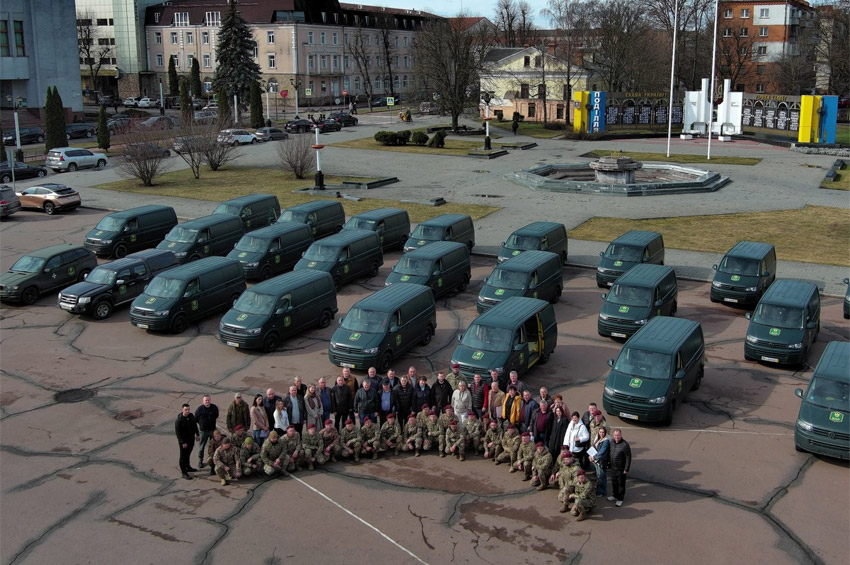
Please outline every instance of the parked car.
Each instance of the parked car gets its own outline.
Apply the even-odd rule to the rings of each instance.
[[[117,118],[112,118],[107,121],[107,129],[112,137],[113,136],[118,134],[127,132],[132,124],[132,120],[129,118],[124,118],[121,117]]]
[[[0,218],[8,216],[20,210],[21,206],[20,200],[12,187],[3,184],[0,188]]]
[[[112,95],[101,95],[97,99],[98,106],[109,107],[114,106],[115,100]]]
[[[201,110],[204,106],[205,105],[203,100],[199,98],[193,98],[191,103],[194,110]]]
[[[144,129],[172,129],[178,126],[176,119],[170,116],[153,116],[139,123],[137,127]]]
[[[387,105],[387,98],[391,97],[390,95],[386,95],[382,96],[377,96],[373,98],[372,103],[372,107],[382,107]],[[394,101],[394,105],[398,106],[401,102],[401,97],[397,95],[393,96],[392,97]]]
[[[194,121],[198,123],[206,124],[213,123],[218,119],[218,115],[217,111],[213,110],[201,110],[194,112],[193,117]]]
[[[217,111],[219,106],[217,102],[210,102],[205,107],[204,105],[203,110],[215,110]]]
[[[102,153],[94,153],[87,149],[71,147],[52,148],[48,153],[45,166],[54,170],[54,172],[67,171],[73,172],[81,168],[95,168],[102,169],[107,165],[108,161],[107,156]]]
[[[29,178],[40,177],[44,177],[47,173],[47,169],[43,167],[30,165],[20,162],[14,162],[14,170],[7,161],[0,165],[0,182],[5,183],[12,182],[13,174],[16,181]]]
[[[337,112],[329,114],[329,118],[335,120],[343,126],[353,126],[358,124],[358,119],[348,113],[344,112]]]
[[[123,100],[123,105],[126,107],[137,107],[139,99],[140,98],[134,97],[128,97]]]
[[[51,215],[56,211],[73,210],[80,206],[81,200],[79,193],[74,189],[62,184],[52,183],[46,183],[41,185],[30,187],[17,194],[21,202],[22,208],[38,209],[43,210],[46,214]]]
[[[278,128],[268,127],[264,127],[256,130],[254,133],[258,140],[264,141],[284,140],[289,138],[289,134]]]
[[[312,128],[313,124],[310,120],[304,119],[299,119],[295,120],[292,120],[286,123],[284,127],[285,130],[290,133],[304,133],[310,131]]]
[[[139,156],[152,157],[156,156],[163,157],[168,157],[172,154],[169,149],[152,142],[141,142],[137,143],[131,143],[126,146],[124,154],[126,155],[130,153]]]
[[[139,99],[137,105],[138,108],[160,108],[160,99],[156,98],[153,99],[148,97],[144,97]]]
[[[96,124],[86,123],[75,123],[66,125],[66,139],[83,138],[91,138],[95,136],[96,128]]]
[[[313,124],[313,129],[318,129],[320,133],[325,133],[333,131],[339,131],[342,129],[342,125],[336,121],[332,119],[324,119],[326,120],[321,120]]]
[[[19,127],[21,145],[44,142],[45,137],[45,132],[43,128],[39,127]],[[2,141],[4,145],[16,145],[15,132],[12,130],[4,132]]]
[[[203,137],[181,136],[175,138],[172,147],[175,153],[180,154],[185,151],[189,150],[192,144],[202,145],[207,143],[207,139]]]
[[[227,129],[220,132],[217,139],[218,143],[233,145],[254,144],[258,142],[257,136],[247,130],[241,129]]]

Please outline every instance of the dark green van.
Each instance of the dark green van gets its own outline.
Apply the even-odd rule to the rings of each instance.
[[[474,225],[469,215],[457,214],[442,214],[418,224],[412,233],[410,238],[404,246],[404,252],[409,252],[420,247],[439,241],[455,241],[465,244],[471,251],[475,243]]]
[[[398,248],[402,251],[410,233],[410,222],[408,212],[402,209],[394,208],[381,208],[361,213],[354,216],[347,221],[342,229],[360,229],[377,232],[385,250]]]
[[[457,242],[444,241],[434,243],[406,254],[400,258],[385,281],[385,287],[400,282],[407,282],[428,286],[434,291],[435,299],[454,291],[461,292],[467,287],[471,277],[471,267],[469,251],[465,244]]]
[[[334,332],[329,345],[329,360],[337,366],[365,370],[373,366],[381,373],[385,373],[405,352],[417,344],[428,345],[436,330],[436,310],[433,293],[429,287],[410,283],[398,283],[380,290],[355,303],[340,322],[340,327]]]
[[[802,399],[795,430],[795,447],[797,451],[804,451],[846,460],[850,457],[850,342],[829,342],[823,353],[804,394],[801,388],[795,389],[795,394]]]
[[[100,256],[121,258],[132,252],[153,247],[160,243],[173,227],[179,223],[173,207],[158,205],[148,205],[107,214],[86,236],[84,246]]]
[[[663,239],[660,233],[649,231],[633,230],[623,234],[611,242],[605,251],[600,253],[600,259],[596,275],[596,282],[599,287],[611,286],[616,279],[631,268],[640,263],[649,263],[663,265],[665,253]]]
[[[808,349],[818,336],[820,325],[820,299],[818,287],[812,282],[786,279],[775,280],[764,294],[752,314],[748,312],[746,316],[750,321],[744,346],[745,359],[793,365],[803,364],[806,360]]]
[[[294,267],[294,271],[305,270],[313,270],[331,273],[337,291],[346,283],[359,277],[373,277],[377,275],[380,267],[383,263],[383,254],[381,244],[377,234],[371,231],[357,230],[351,230],[343,231],[311,244]]]
[[[333,200],[316,200],[287,208],[282,212],[278,221],[283,222],[288,221],[306,224],[311,227],[315,240],[340,232],[345,222],[345,213],[341,203]]]
[[[553,306],[545,301],[538,299],[514,296],[507,299],[476,318],[458,338],[459,342],[451,357],[451,364],[459,363],[461,373],[470,379],[477,373],[487,380],[491,370],[499,371],[499,382],[504,390],[511,371],[516,371],[520,377],[536,364],[546,364],[557,343],[557,325]]]
[[[647,324],[626,341],[616,360],[609,359],[608,363],[612,368],[607,377],[603,395],[603,406],[607,413],[617,415],[623,419],[671,424],[674,410],[681,404],[688,392],[699,389],[704,373],[704,339],[700,324],[686,319],[661,316],[651,319]]]
[[[561,257],[553,252],[532,250],[516,256],[498,265],[484,281],[484,285],[478,296],[477,309],[480,314],[512,296],[524,296],[546,300],[553,304],[557,303],[561,295],[563,287],[563,277]]]
[[[202,318],[218,310],[229,308],[246,288],[244,274],[238,261],[223,257],[209,257],[165,271],[154,277],[141,294],[131,303],[130,320],[132,325],[143,329],[181,333],[187,329],[190,323]]]
[[[665,266],[640,263],[618,278],[608,293],[602,294],[603,301],[598,317],[598,335],[622,338],[629,337],[646,324],[650,318],[657,316],[674,316],[677,310],[677,299],[678,291],[676,275],[673,269]]]
[[[568,240],[565,226],[561,223],[538,221],[529,224],[514,231],[502,245],[497,260],[501,263],[519,255],[524,251],[531,250],[537,250],[548,251],[556,254],[561,258],[562,264],[566,265],[568,256]]]
[[[55,290],[60,290],[84,279],[87,274],[98,265],[95,254],[81,245],[67,244],[59,244],[28,253],[20,257],[7,272],[0,275],[0,300],[7,302],[19,302],[26,305],[34,304],[41,294]]]
[[[312,230],[305,224],[290,222],[279,222],[274,224],[245,234],[226,256],[237,260],[241,263],[247,279],[255,279],[266,280],[278,274],[291,270],[304,253],[313,242]]]
[[[711,302],[722,302],[732,304],[756,304],[766,290],[775,281],[777,262],[774,246],[770,244],[750,241],[741,241],[732,247],[724,256],[719,265],[712,265],[716,272],[712,282],[710,297]]]
[[[226,256],[245,233],[241,218],[227,214],[216,214],[202,217],[179,224],[171,230],[157,248],[172,251],[181,264],[212,256]]]
[[[242,218],[244,230],[248,232],[274,224],[280,214],[280,206],[277,196],[269,194],[251,194],[223,202],[216,207],[212,214],[230,214]]]
[[[267,352],[274,351],[283,339],[297,334],[306,329],[317,325],[321,328],[328,327],[338,309],[335,289],[330,274],[318,271],[298,271],[281,275],[253,286],[242,294],[233,306],[222,318],[219,325],[219,340],[229,346],[248,349],[261,349]]]

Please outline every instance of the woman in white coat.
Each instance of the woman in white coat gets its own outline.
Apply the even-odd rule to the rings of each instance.
[[[577,412],[572,412],[571,421],[568,426],[563,441],[563,445],[567,446],[573,457],[577,457],[580,462],[582,468],[586,467],[587,455],[586,451],[587,443],[590,439],[588,430],[580,419],[580,414]]]

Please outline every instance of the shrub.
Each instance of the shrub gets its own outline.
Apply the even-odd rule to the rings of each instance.
[[[107,126],[107,122],[105,110],[105,107],[101,106],[99,113],[97,131],[97,135],[98,147],[108,151],[110,145],[110,134]]]
[[[315,169],[316,165],[315,152],[312,148],[311,136],[307,135],[293,136],[277,145],[280,167],[285,171],[291,172],[299,179],[304,179],[306,175]]]
[[[544,125],[544,129],[551,130],[562,130],[566,128],[566,126],[564,123],[556,122],[546,122]]]
[[[427,145],[428,147],[437,148],[442,148],[445,146],[445,142],[446,134],[444,130],[438,130],[430,140]]]
[[[412,134],[412,142],[419,146],[423,146],[427,144],[429,140],[428,135],[425,133],[420,131]]]
[[[395,134],[396,133],[384,130],[380,130],[374,134],[374,140],[386,146],[395,144]]]
[[[404,130],[396,133],[397,139],[397,143],[400,145],[406,145],[410,140],[413,133],[409,130]]]

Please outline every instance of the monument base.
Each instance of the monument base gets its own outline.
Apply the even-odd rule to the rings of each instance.
[[[685,133],[679,135],[680,139],[685,140],[689,140],[693,139],[693,135],[689,134],[683,134]]]

